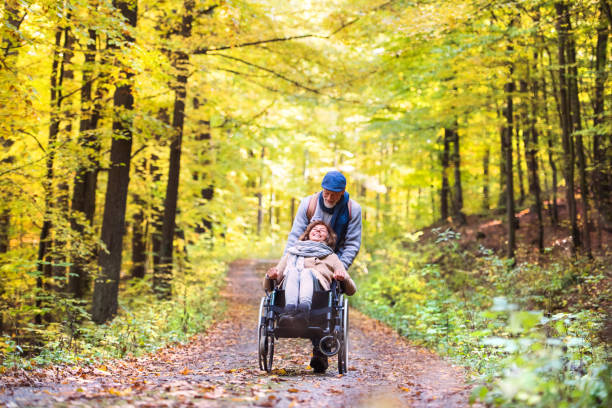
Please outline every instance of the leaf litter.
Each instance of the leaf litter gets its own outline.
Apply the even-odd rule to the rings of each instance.
[[[313,349],[310,341],[303,339],[279,339],[275,344],[274,371],[270,374],[258,370],[256,345],[256,323],[259,301],[264,292],[259,289],[261,277],[271,263],[262,261],[243,260],[232,263],[228,275],[228,284],[222,293],[229,305],[227,315],[212,326],[207,332],[193,337],[189,343],[170,345],[146,356],[113,360],[94,366],[58,366],[8,373],[0,378],[0,403],[9,406],[54,405],[65,407],[125,406],[142,407],[224,407],[228,406],[287,407],[350,406],[377,407],[430,407],[467,406],[471,387],[464,382],[464,370],[443,360],[433,352],[412,345],[384,324],[351,310],[349,372],[345,375],[337,375],[337,358],[330,358],[330,366],[326,374],[314,374],[308,363]]]

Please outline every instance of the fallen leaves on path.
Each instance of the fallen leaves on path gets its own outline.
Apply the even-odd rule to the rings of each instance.
[[[256,324],[259,300],[263,293],[259,289],[260,277],[268,265],[253,260],[232,263],[224,295],[231,303],[227,318],[216,323],[204,334],[196,336],[187,344],[174,344],[142,357],[110,361],[94,366],[54,366],[29,372],[17,371],[3,377],[0,386],[0,402],[24,405],[100,406],[115,406],[118,400],[135,407],[203,407],[248,406],[269,407],[350,406],[379,407],[410,406],[466,406],[469,390],[463,381],[463,370],[447,363],[430,351],[412,346],[390,328],[355,311],[351,311],[351,333],[349,374],[337,375],[337,358],[331,358],[329,371],[323,375],[315,374],[308,365],[312,350],[310,341],[303,339],[279,339],[275,346],[274,371],[270,374],[260,371],[257,365]]]

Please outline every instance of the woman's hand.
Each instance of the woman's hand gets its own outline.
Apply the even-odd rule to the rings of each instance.
[[[270,279],[277,279],[279,276],[279,272],[277,268],[275,267],[271,267],[267,272],[267,277]]]
[[[344,271],[335,271],[334,275],[333,276],[335,280],[340,281],[344,281],[346,278],[346,272]]]

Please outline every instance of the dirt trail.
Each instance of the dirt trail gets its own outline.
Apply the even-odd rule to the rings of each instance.
[[[132,359],[116,360],[97,367],[58,367],[30,372],[21,376],[0,378],[0,405],[11,407],[50,406],[63,407],[114,406],[137,407],[231,407],[252,406],[275,407],[437,407],[468,406],[469,387],[463,382],[463,370],[446,362],[427,350],[412,346],[386,326],[351,309],[350,319],[350,350],[349,373],[341,377],[337,373],[337,359],[332,359],[326,375],[314,374],[308,366],[312,346],[307,339],[279,339],[276,343],[273,375],[261,372],[257,366],[256,325],[259,302],[264,292],[260,289],[261,279],[270,262],[244,260],[235,262],[230,267],[225,295],[231,302],[226,319],[215,324],[207,333],[195,337],[188,345],[167,347],[154,354]]]

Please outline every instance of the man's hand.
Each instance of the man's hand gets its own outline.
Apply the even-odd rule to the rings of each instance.
[[[279,275],[279,272],[277,268],[275,267],[271,267],[267,272],[267,277],[270,279],[278,279]]]
[[[335,280],[340,281],[344,281],[346,278],[346,272],[344,271],[336,271],[333,276]]]

